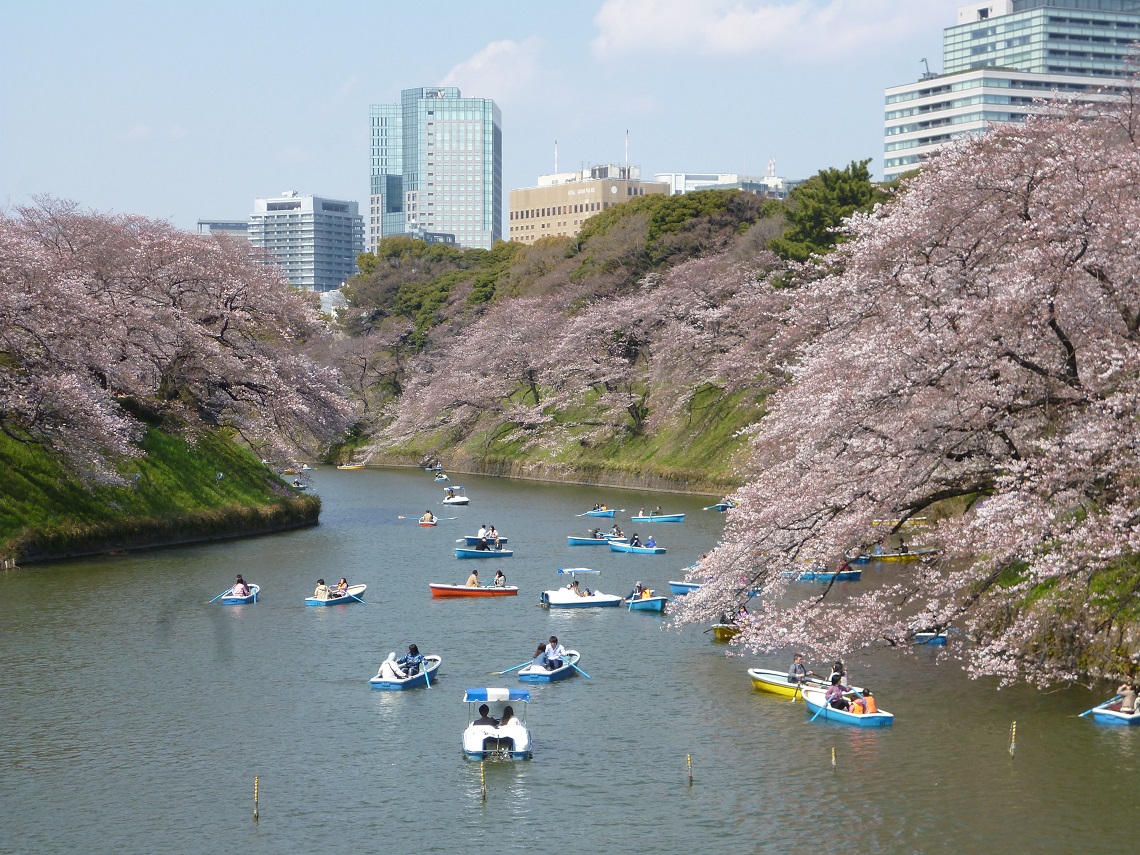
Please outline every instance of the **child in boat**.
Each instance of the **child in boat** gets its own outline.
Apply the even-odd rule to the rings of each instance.
[[[864,689],[862,696],[858,696],[850,701],[850,707],[849,711],[855,714],[868,714],[877,712],[877,706],[870,690]]]

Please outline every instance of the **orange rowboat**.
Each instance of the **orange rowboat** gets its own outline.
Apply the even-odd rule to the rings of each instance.
[[[473,586],[433,583],[429,583],[432,598],[456,598],[477,597],[516,596],[518,592],[517,586]]]

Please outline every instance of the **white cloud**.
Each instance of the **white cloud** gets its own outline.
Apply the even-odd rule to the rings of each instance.
[[[595,19],[597,34],[592,44],[595,54],[606,57],[653,54],[689,54],[729,56],[772,54],[791,61],[849,60],[954,23],[955,0],[730,0],[606,0]]]
[[[138,123],[120,135],[119,140],[131,142],[140,140],[146,137],[150,134],[150,126],[145,123]]]
[[[332,103],[337,104],[343,102],[359,83],[359,77],[356,75],[351,75],[341,84],[335,92],[332,98]]]
[[[493,42],[468,59],[454,66],[440,81],[440,85],[458,87],[464,97],[493,98],[499,106],[526,102],[542,87],[541,80],[543,74],[539,60],[542,44],[539,38],[530,38],[520,42],[505,40]]]

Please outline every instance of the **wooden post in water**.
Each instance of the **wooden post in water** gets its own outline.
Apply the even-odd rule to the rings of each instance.
[[[485,761],[480,761],[480,768],[481,792],[482,801],[486,801],[487,796],[485,776]]]
[[[259,777],[255,775],[254,782],[254,801],[253,818],[256,822],[259,818],[259,809],[258,805],[259,793]]]
[[[1015,756],[1016,738],[1016,721],[1013,721],[1011,725],[1009,750],[1009,754],[1012,762]]]
[[[694,785],[693,784],[693,776],[692,769],[691,754],[687,754],[687,763],[688,781],[690,786]]]
[[[831,765],[834,773],[836,770],[836,754],[835,749],[833,746],[831,749]]]

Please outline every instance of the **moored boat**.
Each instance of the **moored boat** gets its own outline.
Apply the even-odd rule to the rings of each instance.
[[[323,599],[315,597],[309,597],[305,599],[306,606],[327,606],[344,604],[356,602],[363,602],[363,595],[367,586],[364,584],[350,585],[347,590],[347,594],[342,596],[331,596],[327,599]]]
[[[574,650],[566,650],[563,665],[556,669],[548,670],[545,666],[533,662],[518,671],[519,678],[525,682],[551,682],[563,680],[577,675],[578,672],[575,667],[580,658],[579,652]]]
[[[609,541],[610,551],[632,554],[653,555],[665,554],[667,550],[663,547],[655,546],[651,547],[645,546],[634,546],[626,542],[621,542],[614,540]]]
[[[513,550],[509,549],[495,549],[491,548],[485,549],[479,549],[472,547],[455,547],[456,558],[463,559],[507,558],[513,556]]]
[[[890,726],[893,722],[893,714],[882,710],[872,713],[856,713],[838,709],[827,704],[825,698],[825,690],[817,688],[803,688],[802,695],[809,712],[816,716],[845,724],[863,727],[879,727]],[[849,699],[855,697],[855,692],[845,694]]]
[[[428,583],[432,598],[457,598],[515,596],[518,592],[517,586],[470,586],[458,584]]]
[[[444,489],[444,497],[441,504],[448,505],[468,505],[470,500],[465,493],[465,488],[462,486],[450,486]]]
[[[570,608],[615,607],[621,604],[622,598],[616,595],[608,595],[596,590],[588,590],[581,594],[576,575],[597,575],[600,571],[587,568],[559,568],[556,573],[570,576],[572,580],[570,585],[556,589],[543,591],[540,596],[540,605],[549,608]]]
[[[507,760],[530,759],[532,755],[532,742],[526,723],[526,709],[530,699],[529,691],[522,689],[490,688],[470,688],[465,691],[464,700],[468,705],[468,724],[463,733],[461,743],[465,758],[475,760]],[[475,716],[476,706],[486,703],[489,708],[489,716],[494,719],[501,719],[505,705],[511,705],[514,718],[507,724],[481,724]]]
[[[233,595],[232,593],[222,597],[220,602],[224,605],[238,605],[243,604],[256,603],[260,589],[259,585],[250,582],[247,586],[250,592],[248,595]]]
[[[635,515],[631,517],[631,522],[658,522],[681,523],[684,521],[685,514],[663,514],[651,513],[647,515]]]
[[[434,681],[441,663],[441,656],[430,654],[424,656],[423,668],[417,674],[403,678],[382,676],[380,672],[368,681],[372,688],[380,690],[401,690],[431,685]]]

